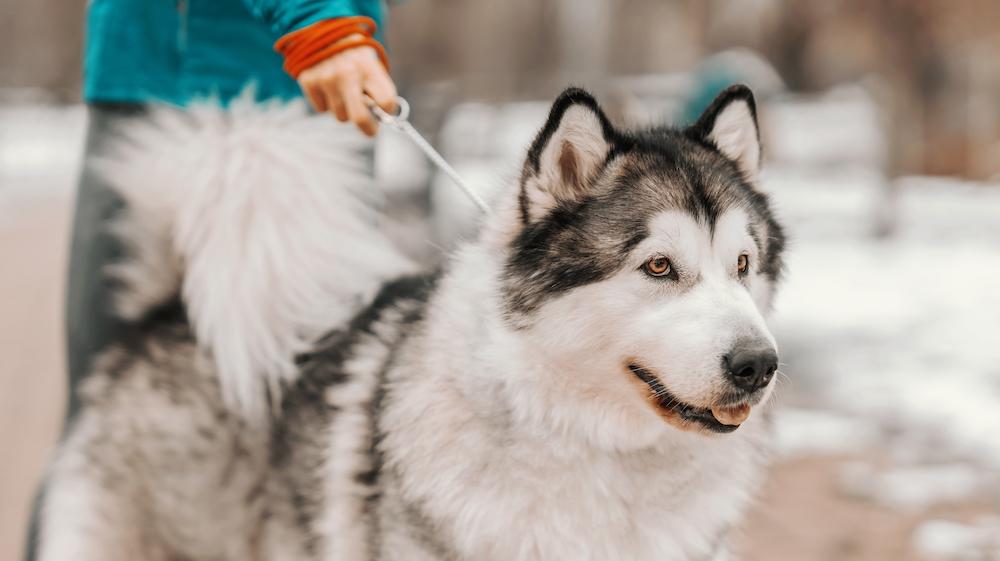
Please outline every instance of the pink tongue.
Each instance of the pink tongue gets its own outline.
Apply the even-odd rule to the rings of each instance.
[[[739,425],[749,417],[751,408],[749,405],[743,404],[744,405],[723,407],[717,406],[713,406],[711,410],[714,417],[722,424],[732,426]]]

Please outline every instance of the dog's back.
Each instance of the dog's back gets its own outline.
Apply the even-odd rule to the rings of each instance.
[[[241,414],[224,401],[215,364],[198,345],[180,304],[172,303],[154,313],[121,344],[102,355],[80,389],[81,412],[52,467],[45,502],[41,560],[82,559],[122,560],[309,559],[317,555],[317,528],[330,504],[320,474],[329,452],[327,434],[335,419],[358,413],[350,406],[361,404],[359,423],[374,425],[369,404],[386,360],[403,335],[400,327],[420,313],[434,277],[411,277],[388,283],[374,300],[348,323],[333,330],[298,360],[301,375],[286,388],[269,416],[254,417]],[[340,460],[358,475],[354,492],[362,497],[376,492],[367,442],[368,432],[359,433],[361,453]],[[368,390],[353,397],[330,397],[330,390],[350,394],[361,385]]]
[[[269,435],[266,422],[252,422],[229,409],[223,402],[215,368],[198,347],[187,322],[179,314],[169,320],[162,317],[132,336],[127,345],[118,346],[98,358],[92,374],[79,387],[82,408],[51,469],[45,497],[40,560],[86,559],[124,560],[151,559],[252,559],[255,548],[248,540],[263,521]]]

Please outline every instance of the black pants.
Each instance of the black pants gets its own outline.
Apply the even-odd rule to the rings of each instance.
[[[108,230],[109,222],[122,210],[123,204],[119,196],[90,167],[94,158],[100,156],[116,138],[118,129],[126,121],[143,117],[146,113],[144,106],[129,104],[100,104],[89,107],[88,129],[81,175],[76,200],[71,240],[65,316],[69,382],[67,422],[68,427],[79,408],[75,388],[88,371],[93,357],[110,343],[118,339],[126,327],[113,313],[111,301],[112,282],[104,272],[105,268],[122,257],[122,247]]]
[[[65,428],[70,426],[79,409],[79,403],[76,390],[80,381],[87,373],[93,357],[105,347],[119,338],[127,327],[112,314],[111,301],[112,284],[103,272],[105,267],[122,257],[122,247],[108,231],[108,224],[122,209],[122,201],[91,168],[92,163],[116,138],[118,127],[129,120],[142,118],[146,112],[143,106],[132,104],[93,104],[88,109],[88,127],[84,150],[83,165],[78,187],[73,220],[65,318],[68,365],[68,401]],[[34,561],[36,554],[39,506],[44,490],[44,481],[37,495],[31,518],[26,554],[26,561]]]

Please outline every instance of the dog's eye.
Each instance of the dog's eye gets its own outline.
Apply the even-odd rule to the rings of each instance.
[[[660,255],[648,259],[643,266],[644,273],[654,277],[663,277],[669,275],[672,271],[672,266],[668,258]]]
[[[739,276],[745,276],[749,270],[749,257],[745,254],[741,254],[738,259],[737,268]]]

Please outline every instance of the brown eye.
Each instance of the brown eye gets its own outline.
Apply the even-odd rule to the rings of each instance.
[[[669,259],[663,256],[656,256],[646,261],[643,268],[648,275],[656,277],[662,277],[670,274],[672,269]]]
[[[738,259],[738,272],[740,276],[744,275],[748,272],[749,268],[749,257],[745,254],[741,254]]]

